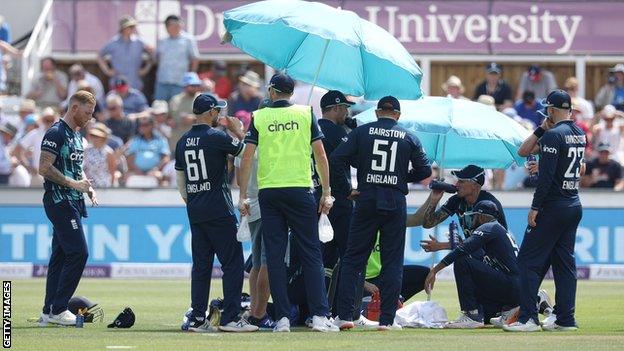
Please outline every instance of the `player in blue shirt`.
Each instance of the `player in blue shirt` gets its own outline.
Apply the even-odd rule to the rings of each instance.
[[[244,274],[242,247],[236,238],[237,224],[229,187],[227,183],[227,156],[239,154],[243,147],[238,139],[234,139],[224,132],[212,127],[217,120],[221,110],[227,106],[226,101],[218,101],[213,95],[201,94],[196,97],[193,103],[193,112],[197,117],[197,123],[181,137],[176,146],[175,165],[178,189],[186,204],[192,237],[191,244],[193,263],[191,285],[191,313],[189,331],[204,332],[212,331],[209,322],[205,317],[208,302],[213,263],[215,253],[222,265],[223,277],[224,310],[221,319],[219,329],[223,331],[238,332],[249,332],[258,330],[257,326],[250,325],[245,319],[238,317]],[[240,126],[232,118],[227,117],[227,129],[240,139],[244,136]]]
[[[81,136],[78,130],[85,127],[91,119],[96,103],[95,97],[86,91],[79,91],[70,98],[68,110],[64,117],[47,130],[42,141],[39,168],[39,174],[45,178],[43,203],[46,214],[53,226],[52,250],[48,266],[45,301],[40,321],[42,325],[49,323],[64,325],[76,325],[76,316],[67,309],[68,302],[79,284],[88,256],[88,250],[82,226],[82,218],[87,216],[83,193],[88,193],[93,205],[97,205],[96,194],[83,171],[83,155],[84,149]]]
[[[521,280],[521,309],[518,322],[504,327],[505,331],[514,331],[527,332],[540,330],[537,309],[536,293],[544,274],[544,268],[549,262],[552,267],[556,289],[555,308],[556,322],[543,324],[543,330],[577,330],[574,314],[576,289],[576,269],[574,249],[577,228],[582,216],[582,208],[578,194],[580,178],[585,171],[584,153],[586,144],[586,137],[582,130],[571,119],[571,98],[565,91],[555,90],[549,94],[544,103],[546,107],[546,120],[533,134],[526,139],[518,152],[520,156],[526,156],[530,153],[540,153],[538,182],[528,216],[528,224],[518,258]]]
[[[379,322],[379,330],[392,329],[401,285],[405,238],[407,182],[425,179],[431,175],[431,167],[418,139],[397,124],[400,114],[400,105],[398,100],[390,95],[381,99],[378,103],[376,113],[379,120],[358,127],[351,132],[345,142],[339,145],[330,156],[331,166],[337,169],[345,169],[346,164],[358,164],[357,178],[359,194],[356,199],[346,252],[342,261],[338,291],[338,316],[333,322],[343,330],[355,327],[352,321],[354,300],[360,275],[363,271],[375,243],[378,231],[380,231],[380,246],[383,282],[381,288],[381,314]],[[346,176],[342,178],[342,187],[348,188]],[[408,170],[411,162],[412,170]]]
[[[488,199],[476,203],[472,210],[463,215],[470,218],[472,234],[445,257],[430,272],[425,281],[425,288],[428,293],[432,290],[437,272],[454,263],[454,272],[462,314],[454,321],[447,323],[444,327],[454,329],[470,329],[484,327],[484,305],[499,305],[500,309],[509,311],[518,306],[519,275],[516,258],[518,253],[518,249],[513,238],[508,232],[497,220],[499,210],[497,205]],[[470,256],[479,251],[484,251],[484,260],[478,259]]]

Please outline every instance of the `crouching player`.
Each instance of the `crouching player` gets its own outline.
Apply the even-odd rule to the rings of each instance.
[[[446,324],[445,328],[462,329],[480,328],[484,326],[484,314],[483,305],[499,304],[508,323],[510,318],[517,318],[519,299],[518,293],[519,287],[519,272],[517,266],[517,258],[518,248],[513,238],[497,220],[499,215],[497,206],[493,201],[484,200],[476,203],[471,212],[467,212],[463,215],[472,217],[472,234],[431,270],[425,281],[425,288],[428,293],[433,289],[437,272],[454,263],[454,272],[462,314],[457,319]],[[482,249],[486,255],[480,260],[473,258],[471,254]]]

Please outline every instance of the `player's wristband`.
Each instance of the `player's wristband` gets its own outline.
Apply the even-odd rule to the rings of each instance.
[[[545,131],[545,129],[541,127],[537,127],[534,131],[534,133],[533,133],[538,139],[542,137],[544,135]]]

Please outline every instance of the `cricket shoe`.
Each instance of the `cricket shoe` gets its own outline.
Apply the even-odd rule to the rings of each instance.
[[[43,327],[44,327],[48,326],[50,322],[49,315],[44,313],[41,313],[41,314],[38,320],[37,319],[38,326]]]
[[[73,313],[68,310],[66,310],[56,315],[54,314],[50,314],[48,319],[48,323],[53,324],[67,326],[71,326],[76,324],[76,317]]]
[[[189,319],[189,323],[186,330],[192,332],[202,333],[215,332],[215,328],[210,325],[210,321],[206,318],[202,318],[192,317]]]
[[[273,330],[273,332],[290,332],[290,320],[286,317],[282,317],[281,319],[277,321],[275,326]]]
[[[313,316],[313,325],[312,330],[322,332],[338,332],[340,331],[339,327],[335,325],[325,316]]]
[[[539,303],[538,306],[538,310],[540,314],[547,316],[553,312],[554,308],[551,297],[548,294],[546,290],[542,289],[538,292]]]
[[[396,322],[396,319],[392,325],[383,325],[379,324],[376,329],[379,331],[396,331],[401,330],[403,329],[401,325]]]
[[[337,316],[333,319],[332,323],[340,329],[338,330],[347,330],[351,329],[355,327],[355,323],[352,321],[341,320],[339,316]]]
[[[554,322],[554,323],[546,325],[542,325],[542,329],[545,331],[554,332],[577,331],[579,327],[575,326],[561,326]]]
[[[474,314],[462,311],[460,316],[456,320],[448,322],[444,326],[444,328],[449,329],[472,329],[483,328],[484,324],[483,319],[478,317],[478,313]]]
[[[502,326],[514,323],[518,320],[520,310],[519,306],[512,309],[506,311],[502,311],[501,316],[494,318],[490,318],[490,324],[497,328],[502,328]]]
[[[379,327],[379,323],[377,321],[373,321],[368,319],[362,315],[361,314],[359,319],[355,321],[353,321],[354,326],[359,329],[376,329]]]
[[[542,327],[548,328],[555,324],[557,318],[555,314],[554,313],[550,313],[542,322],[541,321]]]
[[[257,318],[253,316],[250,315],[249,317],[245,318],[249,323],[256,326],[260,329],[273,329],[277,323],[271,319],[268,315],[268,314],[261,318]]]
[[[256,332],[259,328],[258,326],[250,324],[245,318],[241,318],[237,321],[232,321],[223,326],[219,326],[219,330],[226,332]]]
[[[541,331],[541,327],[535,323],[532,319],[529,319],[526,323],[522,323],[518,321],[514,323],[507,325],[503,325],[502,327],[504,331],[511,332],[536,332]]]

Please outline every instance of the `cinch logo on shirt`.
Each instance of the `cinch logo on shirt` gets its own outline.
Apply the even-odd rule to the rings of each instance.
[[[45,141],[44,139],[42,145],[45,146],[47,146],[53,148],[57,148],[57,144],[53,141],[50,141],[46,139]]]
[[[553,154],[557,154],[557,149],[553,147],[551,147],[543,146],[542,151],[545,152]]]
[[[70,156],[70,160],[75,161],[82,161],[84,155],[81,153],[71,153]]]
[[[268,131],[271,132],[278,132],[283,131],[298,130],[299,126],[297,122],[293,121],[288,122],[284,123],[279,123],[275,120],[273,123],[268,126]]]

